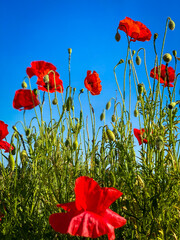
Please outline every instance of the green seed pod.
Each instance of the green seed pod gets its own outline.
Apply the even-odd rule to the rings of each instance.
[[[154,35],[154,39],[155,41],[158,37],[158,33],[155,33]]]
[[[57,105],[58,103],[58,102],[57,98],[54,98],[52,102],[53,105]]]
[[[134,116],[137,117],[138,117],[139,113],[137,109],[135,109],[134,112]]]
[[[100,116],[100,121],[103,121],[105,119],[105,115],[104,111],[103,111]]]
[[[111,118],[111,121],[114,122],[116,121],[116,117],[114,113]]]
[[[115,36],[115,39],[118,43],[120,41],[121,37],[118,31],[117,32]]]
[[[177,55],[177,51],[175,50],[173,50],[173,56],[176,57]]]
[[[169,25],[168,25],[170,30],[174,30],[175,28],[175,22],[172,20],[169,21]]]
[[[156,139],[156,146],[157,150],[161,151],[164,145],[164,141],[162,136],[158,136]]]
[[[136,58],[136,64],[139,65],[141,64],[141,59],[138,55]]]
[[[65,145],[67,148],[70,144],[69,140],[67,139],[66,138]]]
[[[172,56],[168,53],[166,53],[165,55],[164,53],[163,60],[167,63],[168,63],[172,60]]]
[[[23,89],[26,89],[27,88],[27,84],[24,80],[21,85]]]
[[[68,54],[71,55],[72,53],[72,48],[68,48]]]
[[[28,156],[26,150],[22,150],[20,154],[20,157],[22,164],[25,162]]]
[[[139,85],[138,83],[138,92],[140,96],[143,92],[144,90],[144,84],[140,83]]]
[[[109,110],[111,106],[111,101],[110,101],[108,102],[107,102],[106,106],[106,110]]]
[[[133,57],[136,52],[135,50],[132,50],[132,55]]]
[[[26,129],[25,133],[27,137],[29,136],[31,131],[30,131],[29,127],[28,129]]]
[[[75,151],[78,147],[78,141],[76,139],[73,143],[73,150]]]
[[[34,94],[37,96],[38,94],[38,90],[37,89],[33,89]]]
[[[115,141],[115,136],[113,132],[109,129],[106,129],[106,133],[108,137],[109,140],[111,141]]]
[[[15,163],[14,158],[12,154],[9,154],[9,158],[8,159],[9,165],[12,171],[14,171],[15,167]]]
[[[176,102],[173,102],[169,104],[168,107],[169,109],[173,109],[176,105]]]
[[[49,75],[48,74],[44,76],[43,79],[44,83],[47,83],[45,84],[49,83]]]
[[[70,97],[69,96],[66,102],[66,107],[67,111],[71,111],[70,110],[72,106],[72,98]]]

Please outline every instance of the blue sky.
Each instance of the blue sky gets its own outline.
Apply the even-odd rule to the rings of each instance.
[[[26,69],[33,60],[42,60],[53,63],[57,67],[60,77],[63,81],[64,88],[68,87],[68,54],[67,49],[72,47],[72,58],[71,69],[72,87],[76,87],[77,91],[76,98],[81,88],[84,88],[84,80],[87,70],[96,71],[99,75],[102,82],[102,93],[98,96],[91,96],[91,101],[98,119],[106,103],[111,97],[115,96],[117,87],[115,81],[113,73],[113,68],[121,58],[126,59],[127,43],[125,33],[121,31],[121,42],[116,42],[114,38],[120,20],[122,20],[127,16],[134,20],[143,22],[151,31],[152,35],[157,32],[159,36],[157,40],[157,50],[160,55],[161,46],[167,17],[171,17],[176,22],[176,27],[174,31],[168,30],[164,52],[172,53],[174,49],[178,52],[180,47],[179,41],[180,33],[179,1],[147,1],[90,0],[78,1],[47,0],[15,1],[10,0],[8,1],[1,1],[0,6],[1,10],[0,19],[1,24],[0,29],[0,62],[1,70],[0,119],[9,125],[9,132],[16,121],[23,120],[23,112],[13,109],[12,104],[15,91],[21,88],[21,83],[26,74]],[[148,71],[152,70],[154,62],[153,38],[148,42],[138,42],[132,43],[131,48],[137,51],[141,46],[147,49],[147,57]],[[137,71],[140,82],[144,82],[148,89],[148,86],[143,66],[138,66]],[[117,71],[117,75],[121,88],[124,68],[120,67]],[[85,93],[82,98],[84,108],[87,109],[87,96]],[[35,115],[33,110],[26,113],[29,120]],[[36,88],[36,78],[32,78],[32,87]],[[44,114],[48,117],[49,113],[47,109]],[[133,127],[138,127],[135,121]],[[112,112],[107,116],[110,119]],[[179,91],[179,83],[177,83],[177,88]],[[170,66],[174,66],[173,60]],[[143,58],[142,52],[140,55]],[[135,94],[134,98],[136,102]]]

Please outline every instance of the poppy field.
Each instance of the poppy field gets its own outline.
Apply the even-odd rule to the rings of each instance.
[[[0,119],[0,240],[49,240],[68,239],[149,240],[153,239],[162,240],[180,240],[180,154],[179,127],[180,119],[179,114],[180,100],[178,63],[180,59],[176,50],[172,49],[171,53],[164,52],[166,35],[175,30],[175,22],[169,17],[167,18],[161,52],[157,54],[158,33],[152,34],[149,27],[140,22],[127,17],[119,22],[114,41],[120,42],[122,37],[127,39],[127,55],[122,57],[113,69],[114,79],[117,85],[117,96],[109,96],[105,100],[104,109],[100,116],[94,113],[96,106],[92,106],[91,99],[101,94],[103,87],[103,80],[96,70],[87,70],[87,74],[84,80],[84,89],[76,89],[71,78],[71,64],[72,48],[68,49],[68,64],[69,73],[68,86],[64,86],[64,80],[60,78],[59,70],[51,63],[44,61],[32,61],[26,69],[26,75],[21,84],[21,88],[15,91],[12,105],[20,114],[20,120],[11,126]],[[146,67],[146,51],[143,47],[144,41],[153,41],[154,65]],[[146,72],[147,79],[141,79],[136,72],[137,67]],[[48,105],[50,121],[44,121],[44,106]],[[87,95],[89,105],[85,107],[81,99],[82,94]],[[132,116],[136,118],[139,124],[139,128],[133,128]],[[118,80],[117,68],[124,72],[124,77]],[[137,41],[142,42],[142,47],[138,50],[133,50]],[[133,85],[136,92],[136,99],[132,98],[131,90]],[[36,80],[37,88],[32,89],[30,82]],[[26,118],[26,111],[31,111],[32,116],[30,120]],[[106,119],[112,109],[111,122]],[[11,137],[8,130],[10,126],[14,130]],[[97,119],[100,119],[101,125],[97,126]],[[59,117],[54,116],[55,108]],[[119,81],[124,84],[121,90]],[[136,103],[132,110],[132,102]],[[125,90],[128,84],[129,91]],[[145,87],[145,81],[149,87]]]

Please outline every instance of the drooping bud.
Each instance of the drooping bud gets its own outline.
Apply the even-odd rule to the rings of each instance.
[[[177,51],[175,50],[173,50],[173,56],[176,57],[177,55]]]
[[[135,109],[134,112],[134,116],[137,117],[138,117],[139,113],[137,109]]]
[[[12,171],[14,171],[15,167],[15,163],[14,158],[12,154],[9,154],[9,158],[8,159],[9,165]]]
[[[18,131],[17,130],[16,126],[14,126],[12,127],[14,131]]]
[[[141,59],[138,55],[136,58],[136,64],[139,65],[141,64]]]
[[[121,37],[118,31],[117,32],[115,36],[115,39],[118,43],[120,41]]]
[[[175,28],[175,22],[172,20],[169,21],[169,25],[168,25],[170,30],[174,30]]]
[[[161,151],[164,145],[163,137],[162,136],[158,136],[156,139],[156,146],[157,150]]]
[[[169,109],[173,109],[176,105],[176,102],[171,102],[168,106]]]
[[[112,122],[115,122],[116,121],[116,117],[114,113],[111,118]]]
[[[72,53],[72,48],[68,48],[68,54],[71,55]]]
[[[107,102],[106,106],[106,110],[109,110],[111,106],[111,101],[110,101],[108,102]]]
[[[136,52],[135,50],[132,50],[132,55],[133,57]]]
[[[37,96],[38,95],[38,91],[35,87],[35,89],[33,89],[34,94]]]
[[[66,102],[66,107],[67,111],[70,111],[70,109],[72,106],[72,98],[70,97],[69,96]]]
[[[128,61],[129,66],[131,63],[132,65],[132,62],[130,58]]]
[[[76,150],[78,147],[78,141],[76,139],[73,143],[73,150]]]
[[[106,133],[108,137],[109,140],[111,141],[115,141],[115,136],[113,132],[109,129],[106,129]]]
[[[117,63],[120,64],[124,63],[124,60],[123,59],[119,59],[121,60]]]
[[[27,88],[27,84],[24,80],[21,85],[23,89],[26,89]]]
[[[48,74],[44,76],[43,79],[44,83],[47,83],[45,84],[49,83],[49,75]]]
[[[165,55],[164,53],[163,60],[167,63],[168,63],[172,60],[172,56],[168,53],[166,53]]]
[[[57,105],[58,103],[58,102],[57,98],[54,98],[52,102],[53,105]]]
[[[80,91],[80,93],[84,93],[84,90],[83,87]]]
[[[26,129],[25,133],[27,137],[30,135],[30,129],[28,129],[30,128]]]
[[[105,119],[105,115],[104,111],[103,111],[100,116],[100,121],[103,121]]]
[[[138,83],[138,92],[140,96],[143,92],[144,90],[144,84],[140,83],[139,85]]]
[[[25,162],[28,156],[26,150],[22,150],[20,154],[20,157],[22,164]]]
[[[158,33],[155,33],[154,35],[154,39],[155,41],[158,37]]]

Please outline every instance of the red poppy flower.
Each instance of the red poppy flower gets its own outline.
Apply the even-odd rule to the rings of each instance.
[[[2,121],[0,121],[0,149],[4,149],[6,153],[7,152],[11,152],[9,151],[14,149],[15,148],[8,143],[8,142],[2,140],[8,135],[8,132],[9,134],[7,127],[9,126]]]
[[[58,204],[57,206],[63,208],[68,213],[58,213],[52,214],[49,218],[49,222],[53,229],[58,232],[65,234],[68,233],[72,235],[94,238],[100,237],[102,235],[107,234],[109,240],[115,239],[114,228],[122,227],[126,223],[126,219],[109,209],[110,205],[123,194],[120,191],[114,188],[100,187],[96,181],[91,178],[83,176],[76,179],[75,186],[75,192],[76,198],[75,202],[71,202],[62,204]]]
[[[140,146],[142,143],[142,138],[143,138],[143,142],[146,143],[147,143],[147,140],[144,138],[143,137],[144,132],[145,134],[145,130],[142,128],[141,130],[134,128],[134,134],[137,139],[139,143]]]
[[[161,64],[160,82],[161,84],[162,82],[162,85],[166,87],[168,85],[167,81],[166,70],[166,66],[163,64]],[[169,87],[173,87],[175,86],[171,83],[173,83],[175,79],[175,70],[171,67],[167,67],[168,76],[169,80]],[[150,73],[150,77],[154,78],[158,80],[159,79],[158,76],[158,67],[156,67],[155,70],[155,75],[154,72],[154,68],[152,69]]]
[[[38,89],[44,91],[48,92],[47,83],[44,82],[44,78],[48,73],[49,77],[49,91],[50,93],[55,92],[55,90],[61,93],[62,91],[63,93],[63,83],[61,79],[58,77],[60,77],[59,73],[56,72],[56,68],[53,64],[43,61],[35,61],[31,62],[31,67],[26,68],[26,72],[30,79],[33,76],[37,76],[38,78],[37,82],[35,83],[38,85]],[[56,89],[55,86],[55,82],[56,84]],[[54,72],[49,72],[52,71]]]
[[[15,92],[15,94],[13,102],[13,106],[14,108],[20,110],[18,111],[25,110],[29,110],[37,106],[38,104],[39,106],[39,101],[33,91],[26,89],[20,89]]]
[[[84,81],[85,87],[90,91],[92,95],[99,95],[102,89],[102,87],[100,83],[101,83],[101,81],[99,77],[99,74],[95,71],[94,70],[92,74],[90,70],[88,70],[87,73],[87,75]]]
[[[150,40],[152,35],[149,29],[142,23],[138,21],[135,21],[128,17],[124,18],[126,19],[120,21],[119,26],[118,28],[126,33],[131,39],[131,41],[135,42],[136,40],[139,41],[148,41]]]

